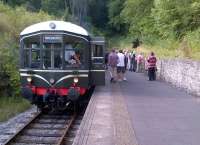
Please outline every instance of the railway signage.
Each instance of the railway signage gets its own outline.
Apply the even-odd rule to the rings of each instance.
[[[63,39],[62,40],[62,36],[58,35],[44,35],[43,40],[44,43],[62,43]]]

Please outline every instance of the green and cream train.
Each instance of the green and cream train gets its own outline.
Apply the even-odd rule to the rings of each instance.
[[[46,107],[50,109],[64,110],[71,102],[75,102],[81,99],[90,89],[92,87],[96,85],[105,85],[104,55],[105,41],[103,37],[93,37],[83,28],[70,22],[58,21],[47,21],[32,25],[24,29],[20,34],[20,67],[21,87],[22,95],[30,101],[31,103],[36,105],[42,109]]]

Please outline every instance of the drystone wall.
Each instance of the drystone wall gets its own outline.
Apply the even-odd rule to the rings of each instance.
[[[157,73],[157,77],[161,79],[174,85],[179,88],[182,88],[188,92],[195,95],[200,96],[200,62],[198,61],[185,60],[175,59],[166,59],[158,61],[157,65],[158,69]]]

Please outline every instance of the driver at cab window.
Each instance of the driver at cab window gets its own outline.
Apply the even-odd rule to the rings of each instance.
[[[80,55],[79,51],[74,51],[71,45],[72,44],[67,44],[65,47],[65,61],[69,64],[73,64],[71,65],[76,64],[81,64],[80,59]]]

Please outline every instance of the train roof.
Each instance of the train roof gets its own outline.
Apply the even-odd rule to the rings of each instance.
[[[83,28],[70,22],[58,21],[45,21],[47,22],[42,22],[35,24],[32,25],[24,29],[20,34],[22,37],[22,35],[26,35],[32,33],[42,31],[64,31],[73,33],[82,35],[87,36],[89,35],[87,31]]]

